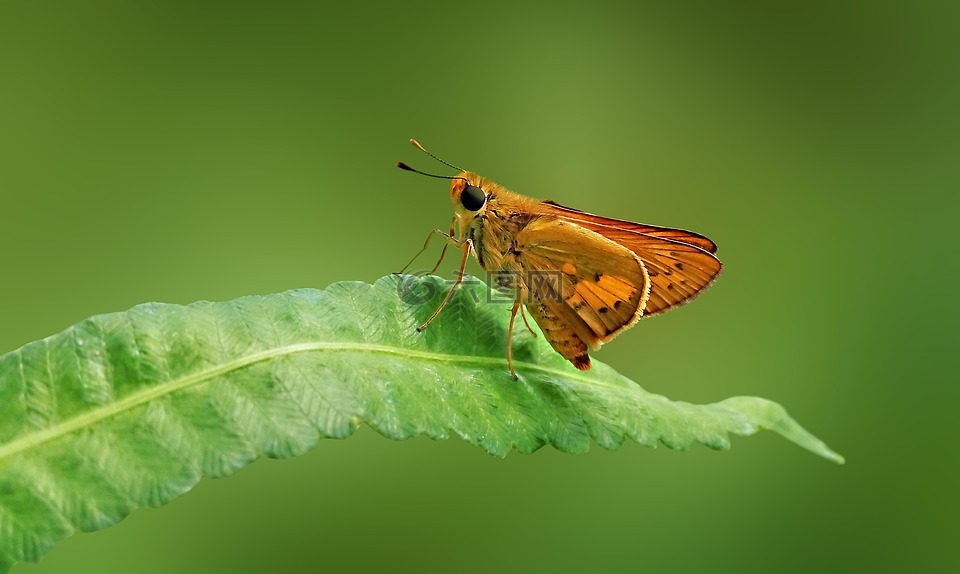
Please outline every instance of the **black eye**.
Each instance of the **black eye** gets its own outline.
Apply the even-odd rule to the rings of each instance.
[[[468,184],[461,193],[461,202],[464,208],[470,211],[479,211],[486,201],[486,194],[479,187]]]

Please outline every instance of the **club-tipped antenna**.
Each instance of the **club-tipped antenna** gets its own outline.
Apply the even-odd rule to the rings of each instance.
[[[414,139],[410,139],[410,143],[434,159],[450,167],[458,170],[461,172],[467,171],[464,169],[449,163],[446,161],[436,156],[427,150],[418,142]]]
[[[468,181],[464,178],[459,176],[446,176],[427,173],[413,168],[406,164],[402,162],[398,162],[397,165],[398,168],[416,173],[430,177],[444,179],[463,179],[464,181]]]

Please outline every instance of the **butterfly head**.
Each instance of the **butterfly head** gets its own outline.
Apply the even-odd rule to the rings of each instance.
[[[469,172],[463,172],[452,180],[450,192],[455,211],[461,219],[471,219],[483,211],[489,198],[489,193],[483,189],[481,178],[476,174]]]

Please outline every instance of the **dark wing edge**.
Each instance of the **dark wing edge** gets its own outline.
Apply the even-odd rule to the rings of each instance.
[[[546,200],[541,203],[549,206],[549,210],[558,216],[576,223],[584,224],[588,227],[594,227],[624,229],[656,237],[677,241],[691,245],[713,254],[717,253],[718,247],[712,240],[700,234],[680,229],[640,224],[624,220],[602,217],[561,205],[551,200]]]

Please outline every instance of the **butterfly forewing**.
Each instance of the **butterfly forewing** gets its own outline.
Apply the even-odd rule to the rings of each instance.
[[[544,209],[560,218],[600,234],[630,250],[641,259],[647,270],[651,285],[651,291],[643,315],[652,315],[682,304],[694,298],[715,280],[722,267],[721,262],[711,253],[717,249],[712,241],[700,235],[687,231],[649,226],[595,216],[544,201]]]
[[[564,219],[575,222],[596,232],[606,235],[610,229],[630,231],[656,237],[678,241],[697,247],[711,253],[716,253],[717,247],[713,241],[702,235],[685,230],[647,225],[598,216],[561,205],[551,201],[543,201],[542,205],[546,211]]]

